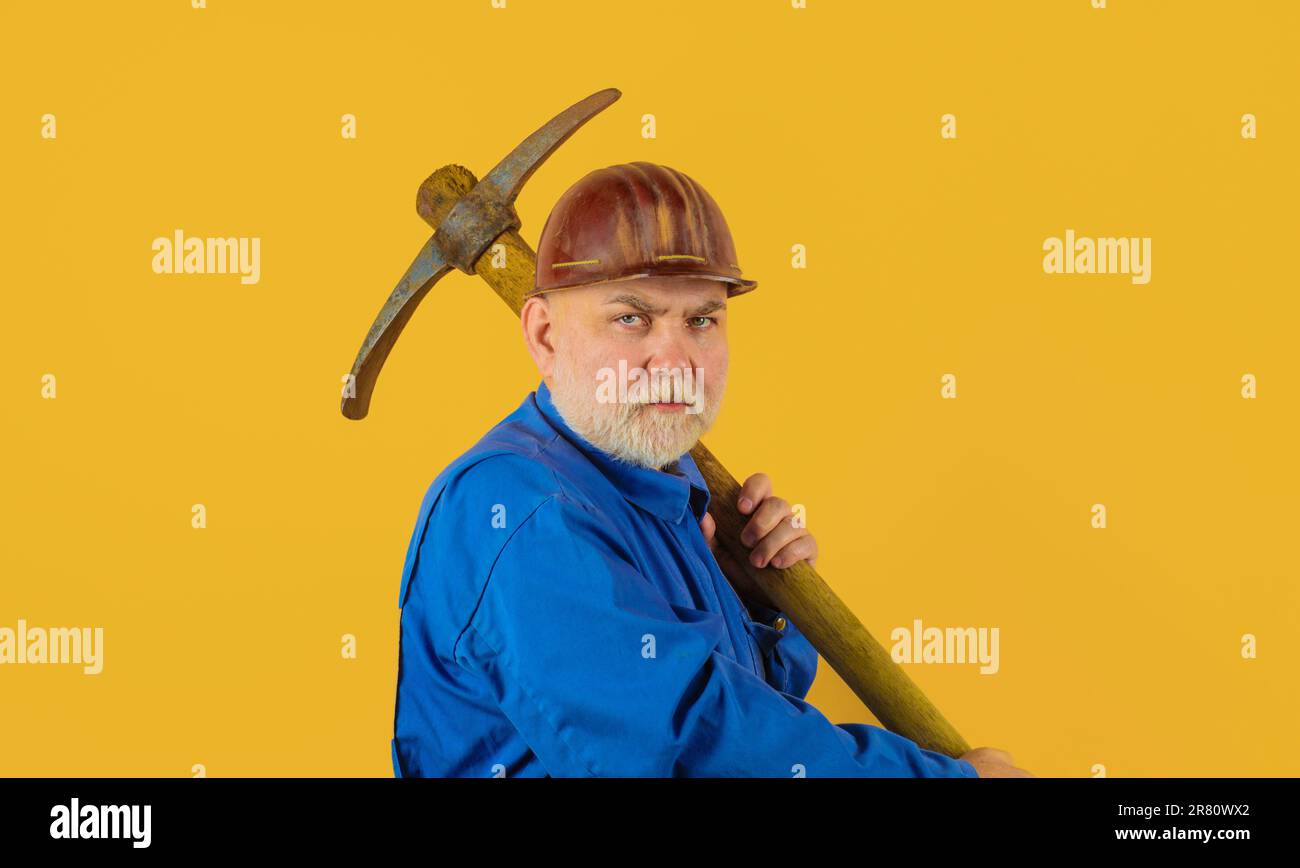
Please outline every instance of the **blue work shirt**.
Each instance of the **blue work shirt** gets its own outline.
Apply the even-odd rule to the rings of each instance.
[[[815,675],[818,654],[792,621],[768,609],[747,610],[717,565],[699,526],[711,495],[689,452],[667,471],[643,468],[619,460],[586,441],[564,422],[544,381],[521,405],[437,476],[424,496],[406,556],[399,595],[401,626],[392,759],[396,776],[770,776],[977,776],[972,764],[923,749],[906,738],[869,724],[834,724],[804,699]]]

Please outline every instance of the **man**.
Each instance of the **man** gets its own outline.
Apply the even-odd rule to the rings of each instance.
[[[542,231],[535,284],[521,311],[523,334],[543,381],[516,409],[438,476],[425,496],[407,554],[399,602],[402,609],[393,763],[397,776],[965,776],[1021,774],[1004,753],[982,749],[954,761],[876,726],[833,723],[804,701],[817,667],[817,652],[783,613],[744,607],[711,554],[710,493],[688,452],[719,413],[727,373],[726,300],[757,286],[741,276],[729,230],[711,196],[690,178],[668,167],[634,162],[592,172],[564,193]],[[817,557],[817,543],[761,473],[743,484],[737,508],[750,517],[742,540],[754,565],[784,567]]]

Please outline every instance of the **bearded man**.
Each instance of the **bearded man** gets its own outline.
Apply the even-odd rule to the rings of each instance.
[[[591,172],[566,191],[549,215],[539,245],[536,281],[521,311],[522,333],[543,380],[516,409],[436,478],[426,494],[409,544],[399,598],[402,614],[392,760],[396,776],[976,776],[1017,773],[1005,755],[985,748],[954,760],[871,724],[834,724],[804,700],[816,674],[817,652],[784,613],[744,605],[711,554],[710,491],[688,452],[720,412],[727,374],[727,301],[757,286],[741,276],[730,232],[715,202],[699,184],[674,169],[639,161]],[[742,537],[754,565],[782,567],[817,557],[817,543],[761,472],[744,481],[737,508],[750,518]]]

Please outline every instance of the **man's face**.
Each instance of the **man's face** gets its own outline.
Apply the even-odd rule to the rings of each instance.
[[[546,295],[550,323],[549,342],[553,352],[538,360],[557,409],[571,428],[602,450],[631,463],[659,470],[689,450],[712,425],[720,409],[728,363],[726,320],[727,285],[721,281],[687,277],[649,277],[552,292]]]

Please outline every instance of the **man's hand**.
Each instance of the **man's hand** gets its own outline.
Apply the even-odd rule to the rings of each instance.
[[[801,560],[807,560],[810,566],[814,566],[818,551],[816,540],[805,527],[793,527],[793,510],[784,499],[772,496],[771,482],[767,474],[757,473],[745,480],[739,495],[737,506],[742,515],[752,516],[742,531],[741,543],[751,549],[750,563],[757,567],[769,566],[784,569]],[[711,550],[716,546],[714,538],[716,527],[713,517],[706,512],[700,523],[701,529]]]
[[[1015,766],[1013,759],[1009,753],[989,747],[980,747],[972,750],[962,755],[960,759],[970,762],[975,768],[981,778],[1030,778],[1035,777],[1028,772]]]

